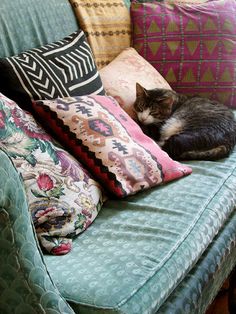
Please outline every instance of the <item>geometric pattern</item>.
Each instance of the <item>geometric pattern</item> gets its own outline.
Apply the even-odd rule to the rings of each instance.
[[[89,46],[86,41],[84,33],[81,30],[68,36],[62,40],[24,52],[16,56],[0,60],[1,78],[0,85],[1,91],[24,106],[27,101],[30,107],[30,99],[52,99],[58,97],[65,97],[73,95],[81,95],[94,93],[97,94],[104,94],[103,87]]]
[[[98,181],[103,184],[104,188],[114,195],[120,198],[136,193],[141,190],[147,189],[165,182],[170,181],[191,173],[191,168],[172,160],[155,142],[145,135],[139,127],[118,104],[113,97],[94,95],[86,96],[63,98],[58,98],[53,101],[49,100],[33,102],[33,106],[41,122],[47,121],[47,124],[53,133],[71,152],[75,157],[81,160]],[[87,114],[87,109],[90,109],[90,115]]]
[[[85,33],[91,48],[92,49],[97,67],[100,69],[109,63],[122,51],[126,48],[130,47],[131,33],[131,26],[129,10],[127,8],[123,0],[108,1],[106,0],[92,0],[88,1],[82,0],[70,0],[71,4],[79,23],[80,27]]]
[[[133,27],[133,45],[136,50],[159,71],[168,82],[173,89],[181,93],[190,94],[198,94],[221,102],[230,107],[236,108],[236,83],[236,39],[235,35],[236,23],[236,2],[233,0],[221,0],[219,1],[212,1],[202,4],[186,5],[176,4],[168,5],[164,2],[162,3],[147,1],[131,4],[131,15]]]

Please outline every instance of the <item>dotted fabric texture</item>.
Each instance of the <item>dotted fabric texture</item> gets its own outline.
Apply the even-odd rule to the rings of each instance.
[[[151,1],[146,1],[142,3],[132,2],[131,7],[132,31],[133,37],[132,39],[134,48],[161,73],[175,91],[187,94],[196,94],[217,100],[231,107],[236,108],[235,83],[236,85],[236,62],[235,58],[236,50],[236,39],[235,35],[236,25],[236,2],[233,0],[214,0],[202,4],[190,5],[175,4],[170,6],[164,2],[160,3]]]
[[[223,283],[235,266],[236,262],[236,238],[235,234],[236,226],[236,213],[234,212],[229,218],[223,228],[209,246],[206,252],[202,256],[196,265],[169,297],[164,304],[159,310],[158,313],[177,313],[194,314],[205,313],[208,305],[212,302]]]
[[[198,313],[198,299],[201,291],[209,290],[208,296],[204,296],[200,306],[203,310],[212,299],[224,278],[232,268],[235,262],[235,215],[232,219],[236,202],[236,149],[229,158],[216,162],[201,161],[189,163],[194,171],[191,175],[180,180],[127,198],[118,202],[114,200],[107,201],[95,223],[74,244],[74,249],[69,255],[58,258],[53,256],[45,256],[45,260],[51,275],[63,296],[68,299],[76,312],[85,313],[99,313],[102,309],[108,313],[156,313],[173,291],[177,288],[175,296],[180,308],[180,313],[185,313],[186,302],[182,298],[177,287],[187,274],[187,283],[191,279],[191,287],[185,286],[185,280],[182,287],[189,298],[190,309],[195,308],[193,312],[186,313]],[[226,224],[219,246],[209,251],[204,260],[204,267],[195,269],[193,273],[189,272],[198,261],[201,267],[200,258],[220,230],[224,228]],[[208,286],[208,282],[215,281],[218,275],[216,288]],[[224,270],[218,272],[218,266],[221,262],[225,261]],[[197,270],[198,276],[195,282],[193,275]],[[228,258],[227,253],[229,248],[232,256]],[[197,295],[193,293],[190,291],[197,291]],[[170,302],[166,308],[170,309]],[[201,281],[203,286],[198,286]],[[204,271],[209,268],[208,273]]]

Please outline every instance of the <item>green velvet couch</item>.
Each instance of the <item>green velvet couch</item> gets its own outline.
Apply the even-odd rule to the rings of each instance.
[[[0,314],[63,313],[110,313],[143,314],[147,313],[184,314],[204,313],[233,269],[236,263],[236,150],[227,158],[216,162],[204,161],[196,161],[188,162],[194,171],[191,175],[165,185],[154,188],[120,200],[108,199],[93,224],[73,241],[73,251],[63,256],[55,256],[42,253],[37,241],[28,208],[23,182],[7,153],[0,149]],[[60,39],[76,30],[78,26],[69,2],[65,0],[0,0],[0,57],[6,57],[34,47]],[[235,313],[232,304],[231,313]]]

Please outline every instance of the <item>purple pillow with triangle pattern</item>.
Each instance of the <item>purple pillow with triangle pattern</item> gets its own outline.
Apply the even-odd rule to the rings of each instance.
[[[174,90],[181,93],[190,94],[199,94],[202,96],[217,100],[232,108],[236,108],[236,27],[236,0],[213,0],[202,4],[190,5],[173,4],[169,5],[164,2],[160,3],[151,1],[142,1],[142,4],[135,0],[131,5],[131,15],[133,31],[133,47],[162,74]]]

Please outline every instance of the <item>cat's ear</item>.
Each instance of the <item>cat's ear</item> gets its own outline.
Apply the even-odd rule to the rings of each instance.
[[[164,99],[162,102],[162,105],[163,103],[166,107],[170,107],[171,108],[174,102],[173,96],[169,96],[169,97]]]
[[[142,86],[138,83],[136,83],[136,97],[140,97],[144,98],[148,96],[147,90]]]
[[[171,109],[173,104],[175,100],[175,98],[174,94],[170,91],[168,92],[167,92],[165,97],[162,101],[162,106],[163,104],[166,108]]]

